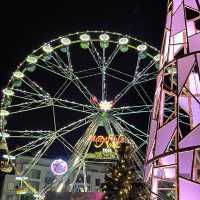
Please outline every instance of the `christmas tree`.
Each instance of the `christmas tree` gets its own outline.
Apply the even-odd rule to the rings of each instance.
[[[136,166],[134,162],[133,153],[130,144],[126,143],[122,143],[118,151],[119,159],[116,163],[116,164],[110,167],[108,173],[105,177],[105,182],[101,187],[102,191],[105,192],[104,200],[148,200],[149,198],[149,191],[147,187],[138,176]]]

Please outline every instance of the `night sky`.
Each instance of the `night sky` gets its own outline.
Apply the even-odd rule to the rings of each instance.
[[[27,1],[24,3],[21,1],[5,1],[1,8],[0,16],[1,24],[1,48],[0,71],[0,86],[1,88],[5,86],[11,74],[16,67],[31,51],[33,49],[38,47],[45,42],[62,35],[73,32],[88,30],[107,30],[131,35],[147,42],[160,49],[162,38],[165,19],[166,7],[167,1],[159,0],[149,0],[115,1],[108,0],[106,1],[82,1],[66,0],[64,1],[61,0],[57,1]]]

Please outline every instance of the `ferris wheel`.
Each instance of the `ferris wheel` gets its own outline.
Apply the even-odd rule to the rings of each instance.
[[[68,181],[71,174],[76,170],[76,176],[83,165],[89,152],[93,151],[92,143],[95,141],[99,144],[103,140],[98,140],[101,135],[109,137],[112,151],[116,154],[117,160],[117,151],[113,146],[115,141],[110,138],[117,137],[122,137],[132,144],[136,161],[141,169],[143,160],[141,149],[147,142],[147,120],[148,114],[151,110],[152,104],[153,84],[157,74],[157,68],[160,58],[159,51],[155,48],[140,40],[123,34],[101,31],[85,31],[63,36],[43,44],[40,48],[33,50],[17,68],[11,77],[7,86],[2,90],[3,94],[0,111],[0,138],[1,136],[0,148],[4,153],[3,158],[5,162],[1,167],[1,171],[8,172],[14,170],[17,175],[21,177],[22,185],[26,185],[26,191],[23,187],[19,189],[18,193],[23,194],[27,192],[32,192],[35,197],[40,197],[53,188],[57,187],[62,183]],[[53,182],[38,191],[23,177],[27,177],[31,169],[43,158],[56,158],[60,156],[68,159],[68,171],[64,175],[56,176]],[[26,169],[18,169],[15,165],[15,160],[21,156],[33,156]],[[71,191],[73,184],[69,190]]]

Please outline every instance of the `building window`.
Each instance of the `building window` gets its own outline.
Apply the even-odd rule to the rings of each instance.
[[[83,175],[81,174],[79,174],[77,178],[77,181],[75,182],[79,183],[83,183]]]
[[[15,195],[11,194],[10,194],[6,196],[6,200],[15,200]]]
[[[77,184],[79,185],[75,185],[74,187],[74,191],[77,192],[84,192],[84,185],[80,184],[82,185]]]
[[[96,178],[95,181],[96,186],[100,186],[101,182],[100,183],[100,179]]]
[[[86,179],[88,184],[90,184],[91,179],[90,175],[87,175]]]
[[[8,191],[12,191],[15,190],[15,183],[9,182],[11,183],[8,183],[7,187]]]
[[[30,178],[36,179],[40,179],[41,170],[40,172],[40,170],[32,169],[30,174]]]

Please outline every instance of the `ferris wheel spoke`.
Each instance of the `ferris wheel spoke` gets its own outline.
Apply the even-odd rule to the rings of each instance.
[[[136,164],[139,168],[141,171],[141,172],[143,171],[143,166],[144,156],[141,151],[140,148],[143,146],[138,146],[130,136],[132,132],[128,133],[126,129],[123,128],[125,127],[122,127],[120,123],[114,119],[112,122],[113,125],[118,132],[119,133],[125,137],[131,145],[132,149],[132,154]],[[142,173],[140,174],[139,172],[137,172],[142,178]],[[147,142],[142,142],[142,144],[143,144]],[[137,136],[136,134],[133,135]]]
[[[55,93],[53,96],[53,98],[60,98],[70,85],[71,83],[72,82],[67,80],[65,81],[64,82],[60,87]]]
[[[68,64],[71,69],[73,68],[71,57],[71,54],[69,46],[66,47],[67,51],[67,56]]]
[[[99,116],[95,117],[97,118],[92,119],[92,120],[89,125],[85,132],[79,139],[75,145],[75,147],[76,151],[81,152],[81,149],[86,147],[84,146],[88,144],[91,142],[89,139],[91,136],[91,135],[95,135],[96,132],[98,128],[99,124],[98,125],[99,121],[98,123],[99,119]]]
[[[142,85],[139,84],[138,86],[140,87],[143,92],[143,95],[144,93],[146,97],[151,104],[153,103],[152,99],[150,97],[144,89]]]
[[[144,105],[142,109],[140,108],[141,109],[134,110],[128,109],[127,111],[123,110],[120,110],[114,113],[113,112],[113,116],[119,116],[123,115],[138,114],[145,113],[149,113],[149,107]]]
[[[149,73],[151,74],[146,74],[148,75],[144,76],[138,80],[137,80],[136,84],[139,84],[154,80],[156,79],[157,75],[156,73]]]
[[[126,79],[129,78],[133,79],[133,75],[128,74],[124,72],[118,70],[109,66],[108,69],[114,72],[116,72],[121,75],[126,76]],[[119,67],[118,66],[118,68],[119,68]]]
[[[42,69],[52,73],[55,75],[56,75],[64,79],[66,79],[66,75],[64,74],[59,73],[59,71],[57,71],[47,66],[44,66],[40,64],[36,63],[35,65]]]
[[[137,85],[133,85],[133,86],[136,91],[138,95],[145,105],[149,105],[148,104],[146,101],[146,99],[144,99],[144,98],[139,91],[136,86]]]
[[[149,71],[155,63],[154,59],[153,61],[152,59],[146,67],[143,67],[145,68],[141,70],[143,71],[137,72],[136,77],[137,81],[138,80],[147,73],[148,69]]]
[[[125,87],[116,95],[114,99],[115,99],[115,102],[118,102],[129,90],[133,87],[138,94],[141,99],[142,100],[144,104],[148,105],[146,101],[142,95],[141,95],[136,86],[136,83],[134,79],[133,81],[128,83],[126,87]],[[149,99],[149,96],[148,97]]]
[[[31,101],[32,100],[22,103],[18,103],[6,106],[8,107],[6,108],[24,108],[28,106],[28,107],[34,104],[39,104],[44,102],[44,100],[33,100]]]
[[[53,121],[54,131],[58,131],[57,130],[56,117],[54,104],[52,104],[52,109]]]
[[[18,93],[20,95],[24,95],[24,97],[28,98],[33,99],[37,97],[42,97],[42,95],[40,95],[37,93],[33,93],[29,91],[19,89],[15,88],[11,89],[16,93]]]
[[[29,142],[25,145],[21,145],[23,146],[17,147],[17,148],[10,151],[10,154],[13,155],[18,156],[27,152],[31,151],[33,149],[37,148],[37,147],[42,145],[47,141],[45,140],[49,137],[47,136],[43,137],[41,137],[35,140]],[[16,153],[19,152],[21,153]]]
[[[131,89],[134,85],[135,81],[134,83],[134,79],[133,81],[128,83],[126,87],[125,87],[116,95],[114,99],[116,99],[113,101],[117,102]]]
[[[117,43],[117,45],[112,53],[108,58],[106,61],[105,66],[106,64],[106,68],[109,67],[109,66],[116,56],[119,51],[119,46]]]
[[[10,115],[18,114],[19,113],[33,111],[43,109],[41,108],[46,108],[52,106],[50,105],[42,105],[44,104],[43,101],[40,105],[33,107],[33,105],[31,104],[27,106],[25,106],[25,107],[20,109],[16,111],[12,111],[11,110]]]
[[[128,106],[124,106],[120,107],[112,108],[113,111],[122,111],[127,110],[132,111],[132,109],[138,109],[136,110],[146,107],[151,108],[152,106],[152,104],[148,104],[150,105],[138,105]]]
[[[101,69],[101,68],[103,64],[103,60],[100,55],[92,41],[90,42],[89,51],[91,54],[98,67]]]
[[[49,96],[49,93],[45,91],[44,90],[44,89],[35,82],[31,80],[31,79],[26,76],[25,75],[24,79],[21,80],[37,95],[41,97],[41,96],[46,97],[44,96]]]
[[[49,134],[53,131],[43,130],[15,130],[5,129],[5,132],[9,134],[10,134],[9,138],[33,138],[38,139],[47,135],[48,134]]]
[[[124,124],[130,127],[131,128],[132,128],[138,132],[139,133],[146,137],[147,137],[147,134],[141,130],[135,127],[134,125],[130,124],[121,118],[117,116],[115,116],[115,118]]]
[[[75,111],[84,113],[91,114],[92,111],[95,111],[94,107],[90,106],[91,105],[86,105],[72,101],[67,101],[69,100],[63,99],[53,98],[52,101],[53,99],[53,103],[55,107],[57,107],[61,108]]]
[[[80,79],[84,79],[96,76],[103,74],[99,72],[99,73],[90,74],[90,75],[81,76],[79,77]]]
[[[77,87],[81,94],[83,94],[83,95],[86,99],[89,103],[90,101],[90,100],[93,96],[87,88],[82,82],[83,81],[79,80],[81,79],[76,76],[75,80],[72,81],[76,87]]]
[[[44,105],[45,101],[44,103],[44,99],[43,101],[37,101],[29,102],[18,104],[14,104],[11,106],[6,107],[9,109],[9,113],[12,115],[15,114],[19,114],[19,113],[31,111],[40,109],[48,107],[50,105]]]
[[[67,54],[68,64],[71,70],[71,79],[74,84],[85,98],[90,102],[90,100],[92,97],[92,95],[88,89],[83,83],[80,79],[73,71],[73,67],[71,59],[71,56],[69,48],[67,48]]]
[[[64,61],[59,55],[57,52],[54,52],[54,54],[56,57],[56,58],[53,56],[57,63],[58,64],[63,68],[65,69],[68,68],[68,67]],[[65,72],[65,71],[64,70],[64,72]]]
[[[155,80],[154,76],[153,78],[146,79],[146,80],[139,81],[135,84],[140,84],[145,83],[150,81]]]
[[[60,137],[55,138],[60,141],[60,143],[64,145],[64,147],[70,151],[72,153],[74,153],[75,149],[74,148],[63,136],[58,136]]]
[[[63,136],[68,134],[73,131],[84,126],[88,124],[93,120],[94,114],[90,114],[92,115],[83,118],[79,120],[77,120],[68,124],[69,125],[66,125],[58,130],[57,133],[58,138],[59,136]]]
[[[26,176],[38,162],[41,158],[46,152],[55,140],[56,138],[56,134],[54,134],[51,138],[50,137],[48,141],[46,141],[46,142],[35,155],[33,159],[32,158],[31,162],[29,162],[27,169],[24,170],[23,175]]]
[[[51,55],[51,60],[47,60],[43,59],[42,60],[44,63],[46,68],[49,68],[55,72],[61,74],[65,76],[69,73],[69,69],[64,62],[63,60],[61,63],[60,56],[58,59],[58,55],[55,51],[54,54]],[[56,57],[53,56],[55,55]]]
[[[74,74],[79,74],[84,73],[90,71],[94,71],[95,70],[96,71],[98,67],[93,67],[91,68],[78,71],[75,71]]]
[[[109,73],[107,73],[107,76],[111,77],[115,79],[125,83],[129,84],[132,83],[128,81],[118,77],[114,75],[112,75]]]

